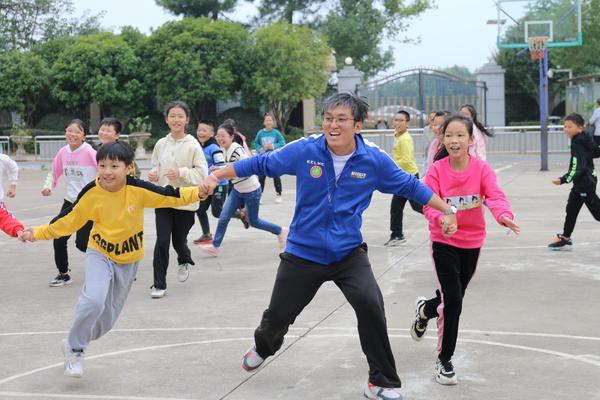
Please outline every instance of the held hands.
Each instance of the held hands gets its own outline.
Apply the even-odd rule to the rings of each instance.
[[[521,231],[519,226],[515,223],[514,219],[511,219],[506,216],[503,216],[500,220],[501,224],[507,227],[513,232],[518,235]]]
[[[33,233],[33,229],[32,228],[28,228],[17,232],[18,238],[21,242],[25,242],[29,241],[30,242],[34,242],[35,240]]]
[[[199,186],[199,196],[205,198],[212,194],[217,186],[219,182],[215,180],[211,174],[205,179],[203,181]]]
[[[52,194],[52,190],[49,188],[44,188],[41,192],[42,195],[45,196],[50,196]]]
[[[561,185],[561,181],[560,178],[556,178],[552,180],[552,183],[555,185]]]
[[[458,228],[457,225],[456,215],[454,214],[450,214],[452,215],[445,215],[440,219],[443,235],[446,237],[450,237],[456,233]]]

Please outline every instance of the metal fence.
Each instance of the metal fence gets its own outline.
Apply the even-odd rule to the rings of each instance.
[[[41,135],[34,137],[34,142],[35,156],[36,160],[50,160],[54,158],[60,148],[65,147],[65,141],[64,137],[52,135]],[[98,135],[87,135],[86,139],[91,141],[95,144],[99,144]],[[129,143],[129,135],[119,135],[119,139]]]
[[[6,136],[0,136],[0,153],[5,154],[10,154],[11,152],[10,141],[8,137]]]
[[[503,153],[526,154],[534,154],[540,152],[540,126],[505,126],[501,127],[491,127],[487,129],[494,133],[494,137],[487,138],[486,143],[486,153]],[[548,146],[549,152],[554,153],[569,152],[569,140],[563,133],[562,125],[549,125]],[[393,130],[363,130],[362,133],[364,138],[374,143],[387,152],[391,154],[394,139],[393,134]],[[419,128],[408,130],[412,137],[414,142],[416,156],[425,156],[429,141],[423,136],[423,129]]]

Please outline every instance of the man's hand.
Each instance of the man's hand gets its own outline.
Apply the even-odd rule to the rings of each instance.
[[[561,185],[561,181],[560,178],[556,178],[552,180],[552,183],[555,185]]]
[[[217,186],[218,186],[218,182],[217,182],[210,176],[208,176],[199,186],[199,196],[205,198],[212,194]]]
[[[444,215],[441,219],[441,226],[443,234],[446,237],[450,237],[456,233],[458,228],[457,223],[456,216],[455,214],[452,214],[448,215]]]
[[[6,194],[7,196],[7,197],[11,198],[15,197],[16,193],[16,186],[15,184],[11,184]]]
[[[52,190],[49,188],[44,188],[41,192],[42,195],[45,196],[50,196],[52,194]]]

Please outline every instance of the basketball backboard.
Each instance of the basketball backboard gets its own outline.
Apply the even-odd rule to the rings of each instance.
[[[581,27],[581,0],[496,0],[498,16],[496,21],[498,28],[497,47],[502,48],[528,48],[528,38],[539,36],[548,36],[547,47],[557,47],[582,46],[583,38]]]

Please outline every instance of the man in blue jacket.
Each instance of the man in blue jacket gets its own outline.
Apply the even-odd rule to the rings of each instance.
[[[255,370],[281,347],[289,327],[302,310],[312,299],[323,283],[333,281],[341,290],[356,313],[361,344],[369,365],[369,377],[365,393],[368,398],[392,400],[402,398],[397,390],[401,386],[387,332],[383,297],[373,274],[361,234],[362,214],[369,204],[374,190],[399,195],[444,212],[441,228],[449,236],[457,231],[455,208],[448,205],[412,175],[402,171],[384,151],[361,137],[360,131],[368,110],[368,103],[351,93],[339,93],[327,99],[323,107],[323,133],[294,141],[271,153],[239,161],[225,168],[214,171],[203,183],[206,192],[210,193],[221,179],[254,175],[278,176],[286,174],[295,175],[297,192],[295,211],[286,245],[286,251],[282,254],[269,306],[264,312],[259,326],[255,331],[255,343],[243,357],[242,366],[247,371]]]

